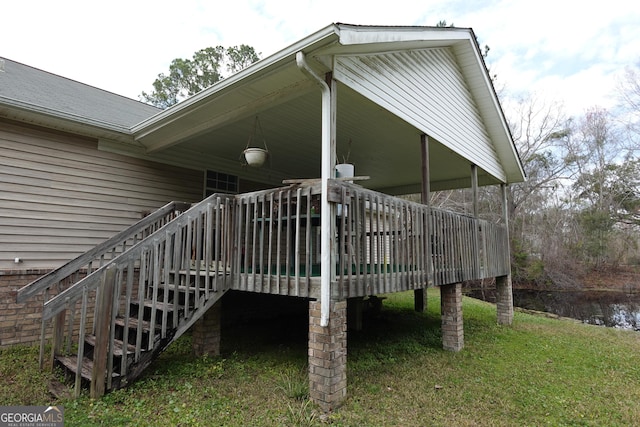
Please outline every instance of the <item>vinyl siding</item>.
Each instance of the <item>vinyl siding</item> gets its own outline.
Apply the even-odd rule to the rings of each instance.
[[[494,176],[500,180],[505,180],[505,174],[480,115],[475,101],[466,85],[453,53],[448,48],[437,48],[370,55],[336,56],[334,74],[335,78],[406,121]]]
[[[57,267],[111,236],[150,212],[173,200],[193,202],[202,197],[203,177],[202,172],[97,150],[97,141],[65,134],[58,134],[7,123],[0,122],[0,269],[32,269]],[[12,261],[18,256],[24,261],[17,265]]]

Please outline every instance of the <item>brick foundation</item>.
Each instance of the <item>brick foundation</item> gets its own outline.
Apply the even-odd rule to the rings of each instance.
[[[221,322],[222,302],[218,301],[192,326],[192,348],[195,355],[200,356],[206,355],[213,356],[218,356],[220,353],[221,331]]]
[[[22,287],[35,280],[50,270],[2,270],[0,274],[0,347],[6,347],[17,344],[33,344],[39,342],[41,330],[41,318],[43,299],[43,294],[35,296],[28,301],[19,305],[16,301],[17,291]],[[46,331],[48,336],[52,335],[50,325]]]
[[[514,315],[513,300],[512,285],[511,276],[501,276],[496,278],[496,295],[497,317],[497,323],[501,325],[508,325],[512,324]]]
[[[443,349],[456,352],[462,350],[464,343],[463,315],[462,310],[462,286],[460,282],[455,284],[445,285],[440,286],[441,300],[442,333]]]
[[[345,399],[347,391],[347,305],[347,301],[332,301],[330,307],[330,318],[328,327],[320,326],[321,310],[319,301],[309,301],[309,345],[308,349],[310,398],[315,402],[326,412],[336,409]]]

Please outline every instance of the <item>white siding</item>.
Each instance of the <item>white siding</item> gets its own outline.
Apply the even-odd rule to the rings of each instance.
[[[447,48],[438,48],[387,53],[371,55],[336,56],[334,72],[335,78],[406,121],[494,176],[500,180],[505,180],[505,174],[486,130],[475,103],[451,51]]]
[[[173,200],[191,202],[199,200],[202,194],[203,176],[201,172],[99,151],[95,140],[41,131],[0,122],[0,270],[13,269],[52,268],[60,265],[80,254],[141,218],[144,214],[152,211]],[[16,256],[24,261],[14,265]]]

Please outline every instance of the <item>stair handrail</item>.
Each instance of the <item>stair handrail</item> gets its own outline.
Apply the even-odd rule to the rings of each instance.
[[[54,285],[80,271],[95,259],[108,253],[151,225],[155,222],[170,214],[182,212],[186,211],[192,204],[185,202],[172,201],[148,215],[129,227],[65,264],[40,277],[34,281],[17,290],[16,303],[22,303],[46,289],[50,288]]]
[[[44,303],[43,307],[42,318],[45,321],[50,319],[57,314],[65,310],[68,305],[73,303],[82,297],[83,292],[93,290],[100,285],[102,277],[111,265],[121,266],[138,256],[142,250],[148,250],[161,239],[169,234],[176,232],[179,227],[183,227],[193,216],[201,214],[214,199],[219,198],[224,198],[233,199],[233,195],[216,193],[193,205],[183,213],[131,247],[125,252],[113,258],[85,277]]]

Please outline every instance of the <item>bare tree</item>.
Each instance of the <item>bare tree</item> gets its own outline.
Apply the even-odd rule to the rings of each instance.
[[[623,113],[620,119],[625,123],[626,127],[636,138],[640,137],[640,61],[634,66],[630,66],[626,67],[625,71],[618,83],[617,92]],[[636,146],[635,149],[640,148]]]
[[[571,120],[566,117],[561,103],[544,99],[535,94],[528,94],[519,98],[505,100],[508,119],[513,138],[520,154],[527,178],[526,182],[509,186],[508,195],[508,209],[512,247],[512,263],[514,280],[525,282],[546,282],[554,271],[566,271],[566,264],[570,264],[562,243],[562,234],[566,229],[568,218],[563,196],[566,184],[571,177],[571,170],[567,161],[567,144],[571,130]]]
[[[588,266],[597,268],[608,267],[616,265],[623,255],[613,248],[625,247],[620,243],[627,240],[629,226],[640,225],[638,211],[640,204],[638,171],[640,172],[639,160],[633,157],[630,151],[624,149],[621,134],[609,112],[601,108],[595,107],[588,110],[578,123],[569,144],[570,156],[576,174],[572,186],[575,213],[579,227],[580,237],[575,249]]]

